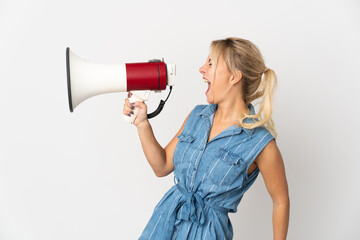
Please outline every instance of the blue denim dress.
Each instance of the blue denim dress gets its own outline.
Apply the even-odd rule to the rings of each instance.
[[[231,222],[228,216],[228,212],[235,213],[244,194],[255,181],[259,173],[258,167],[247,177],[248,167],[262,150],[274,137],[265,127],[259,127],[252,129],[246,129],[234,124],[206,143],[212,126],[214,114],[217,108],[217,104],[209,104],[207,105],[198,105],[192,110],[181,134],[177,136],[179,140],[174,151],[173,161],[174,165],[174,181],[175,185],[168,190],[156,206],[151,217],[139,239],[144,240],[198,239],[213,240],[233,239],[233,230]],[[250,114],[255,114],[254,106],[249,103]],[[245,122],[253,122],[253,119],[247,118]]]

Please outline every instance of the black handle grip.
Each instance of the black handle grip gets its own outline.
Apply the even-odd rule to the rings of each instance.
[[[165,104],[165,101],[161,100],[157,109],[153,112],[149,114],[147,114],[147,118],[149,119],[152,118],[156,116],[162,111]]]

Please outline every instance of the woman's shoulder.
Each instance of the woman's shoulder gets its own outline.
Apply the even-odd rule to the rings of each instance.
[[[197,104],[199,105],[195,105],[194,110],[200,110],[200,111],[204,109],[206,107],[210,105],[208,104]]]
[[[200,120],[201,122],[201,114],[204,110],[207,105],[205,104],[198,104],[200,105],[195,105],[191,111],[190,112],[185,122],[184,128],[183,132],[191,132],[198,124]]]
[[[189,114],[194,115],[200,115],[203,111],[208,105],[209,104],[197,104],[199,105],[195,105],[191,111],[191,113]]]
[[[275,140],[275,138],[272,134],[267,128],[263,126],[260,126],[253,129],[252,136],[250,137],[249,144],[260,150],[264,147],[273,139]]]
[[[214,112],[214,111],[216,107],[216,105],[214,104],[198,104],[197,106],[196,104],[193,110],[193,112],[194,112],[198,115],[205,114],[203,113],[209,114],[213,112]]]

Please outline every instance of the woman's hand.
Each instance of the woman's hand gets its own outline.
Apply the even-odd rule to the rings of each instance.
[[[129,114],[133,114],[133,111],[135,107],[138,107],[138,113],[133,123],[136,126],[140,125],[140,124],[145,122],[148,120],[147,115],[147,106],[144,102],[140,101],[137,101],[131,104],[130,103],[129,99],[132,95],[133,94],[129,92],[128,94],[128,98],[125,99],[125,105],[124,103],[123,113],[129,116],[131,115]]]

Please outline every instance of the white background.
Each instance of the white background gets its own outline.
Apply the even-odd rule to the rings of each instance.
[[[197,69],[205,62],[211,40],[233,36],[249,39],[259,47],[264,57],[266,65],[276,71],[278,78],[273,117],[278,131],[277,142],[285,163],[291,201],[290,224],[287,239],[360,239],[360,204],[359,122],[360,54],[360,1],[117,1],[116,1],[28,1],[0,0],[0,240],[121,239],[136,239],[140,236],[156,205],[173,183],[173,173],[163,178],[157,178],[148,163],[142,150],[136,127],[123,121],[122,110],[126,93],[106,94],[86,100],[71,114],[68,109],[66,81],[65,52],[66,47],[89,60],[102,63],[140,62],[159,57],[177,64],[177,80],[170,97],[160,115],[150,120],[157,139],[163,147],[174,137],[189,112],[198,104],[206,104],[205,92],[207,87]],[[245,195],[235,214],[230,214],[234,230],[234,239],[272,239],[272,202],[260,174],[257,181]],[[168,91],[160,93],[151,93],[148,108],[151,113],[167,95]]]

